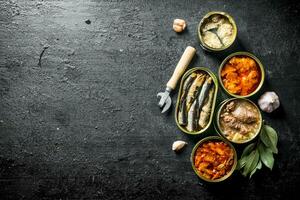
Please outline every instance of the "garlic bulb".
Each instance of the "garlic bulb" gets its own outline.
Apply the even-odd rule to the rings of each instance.
[[[186,144],[187,146],[187,143],[183,141],[177,140],[179,141],[175,141],[172,146],[172,150],[176,152],[180,151]]]
[[[268,113],[270,113],[272,112],[280,106],[280,103],[279,98],[275,92],[266,92],[259,98],[258,103],[258,104],[261,109],[262,110]]]

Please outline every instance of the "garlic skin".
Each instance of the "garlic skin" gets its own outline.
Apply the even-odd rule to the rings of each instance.
[[[272,112],[280,106],[280,103],[278,95],[274,92],[266,92],[259,98],[258,102],[258,106],[259,104],[260,109],[268,113],[270,113]]]
[[[173,23],[173,30],[178,33],[179,33],[185,30],[186,26],[186,22],[182,19],[175,19]]]
[[[188,144],[184,141],[178,140],[179,141],[175,141],[172,146],[172,150],[176,152],[180,151],[181,149],[187,145]]]

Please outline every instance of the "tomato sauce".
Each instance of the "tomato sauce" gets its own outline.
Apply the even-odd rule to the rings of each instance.
[[[229,145],[222,141],[209,141],[199,146],[195,153],[194,160],[194,164],[196,168],[200,175],[208,179],[212,180],[219,179],[226,175],[228,173],[229,173],[233,166],[234,162],[234,151]]]

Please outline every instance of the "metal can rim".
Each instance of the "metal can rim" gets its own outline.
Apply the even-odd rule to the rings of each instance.
[[[221,86],[224,91],[230,96],[237,98],[248,98],[258,93],[258,92],[262,87],[264,83],[265,79],[265,72],[264,67],[260,60],[253,54],[249,52],[243,51],[237,51],[239,52],[235,52],[227,56],[222,62],[219,67],[218,74],[218,78]],[[255,90],[251,93],[247,95],[243,96],[230,93],[225,87],[222,80],[221,73],[222,70],[225,65],[229,59],[230,59],[235,56],[247,56],[255,60],[259,67],[261,72],[261,78],[260,83]]]
[[[175,121],[177,126],[181,131],[190,135],[198,135],[204,133],[210,126],[213,120],[214,115],[218,91],[218,80],[214,74],[211,70],[205,67],[195,67],[190,69],[183,75],[183,76],[181,80],[180,87],[178,91],[178,95],[176,104],[175,113]],[[184,80],[193,72],[199,70],[200,70],[204,71],[209,74],[212,78],[215,85],[215,91],[212,108],[211,111],[211,115],[208,123],[206,127],[205,128],[195,132],[192,132],[188,131],[181,126],[178,121],[178,107],[180,99],[180,93],[181,95]]]
[[[206,182],[215,183],[221,182],[227,179],[232,175],[236,168],[237,164],[237,153],[234,146],[227,140],[226,141],[223,137],[217,136],[209,136],[207,137],[206,137],[197,142],[193,148],[191,153],[190,160],[192,167],[197,176]],[[212,140],[217,140],[225,142],[227,144],[233,149],[234,153],[234,162],[232,167],[230,171],[224,176],[219,179],[213,180],[208,179],[200,175],[195,167],[194,163],[194,159],[195,153],[199,146],[200,145],[205,142]]]
[[[257,105],[252,101],[248,99],[244,98],[231,98],[225,100],[217,106],[217,109],[214,123],[214,127],[218,134],[225,139],[232,143],[239,144],[243,144],[248,143],[254,140],[259,134],[261,130],[263,123],[262,115]],[[230,140],[226,137],[220,128],[219,119],[220,113],[225,104],[226,104],[231,101],[233,101],[234,100],[245,100],[255,106],[255,107],[258,111],[260,120],[260,124],[258,129],[253,137],[247,140],[239,142]]]
[[[198,37],[200,41],[200,45],[204,50],[212,52],[219,52],[227,49],[232,46],[235,41],[237,37],[237,33],[238,31],[237,26],[232,16],[227,13],[223,11],[213,11],[209,12],[203,17],[199,23],[197,28],[198,36]],[[201,27],[205,19],[209,18],[212,14],[213,16],[215,14],[219,14],[224,16],[227,17],[230,22],[233,26],[234,33],[234,38],[230,44],[224,47],[220,48],[213,48],[205,44],[202,38],[201,31]]]

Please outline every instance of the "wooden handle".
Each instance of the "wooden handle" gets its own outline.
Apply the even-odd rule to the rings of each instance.
[[[191,61],[194,55],[195,55],[196,49],[190,46],[188,46],[185,50],[178,63],[174,71],[172,76],[168,82],[166,86],[172,89],[175,89],[177,83],[181,76],[182,76],[188,65]]]

